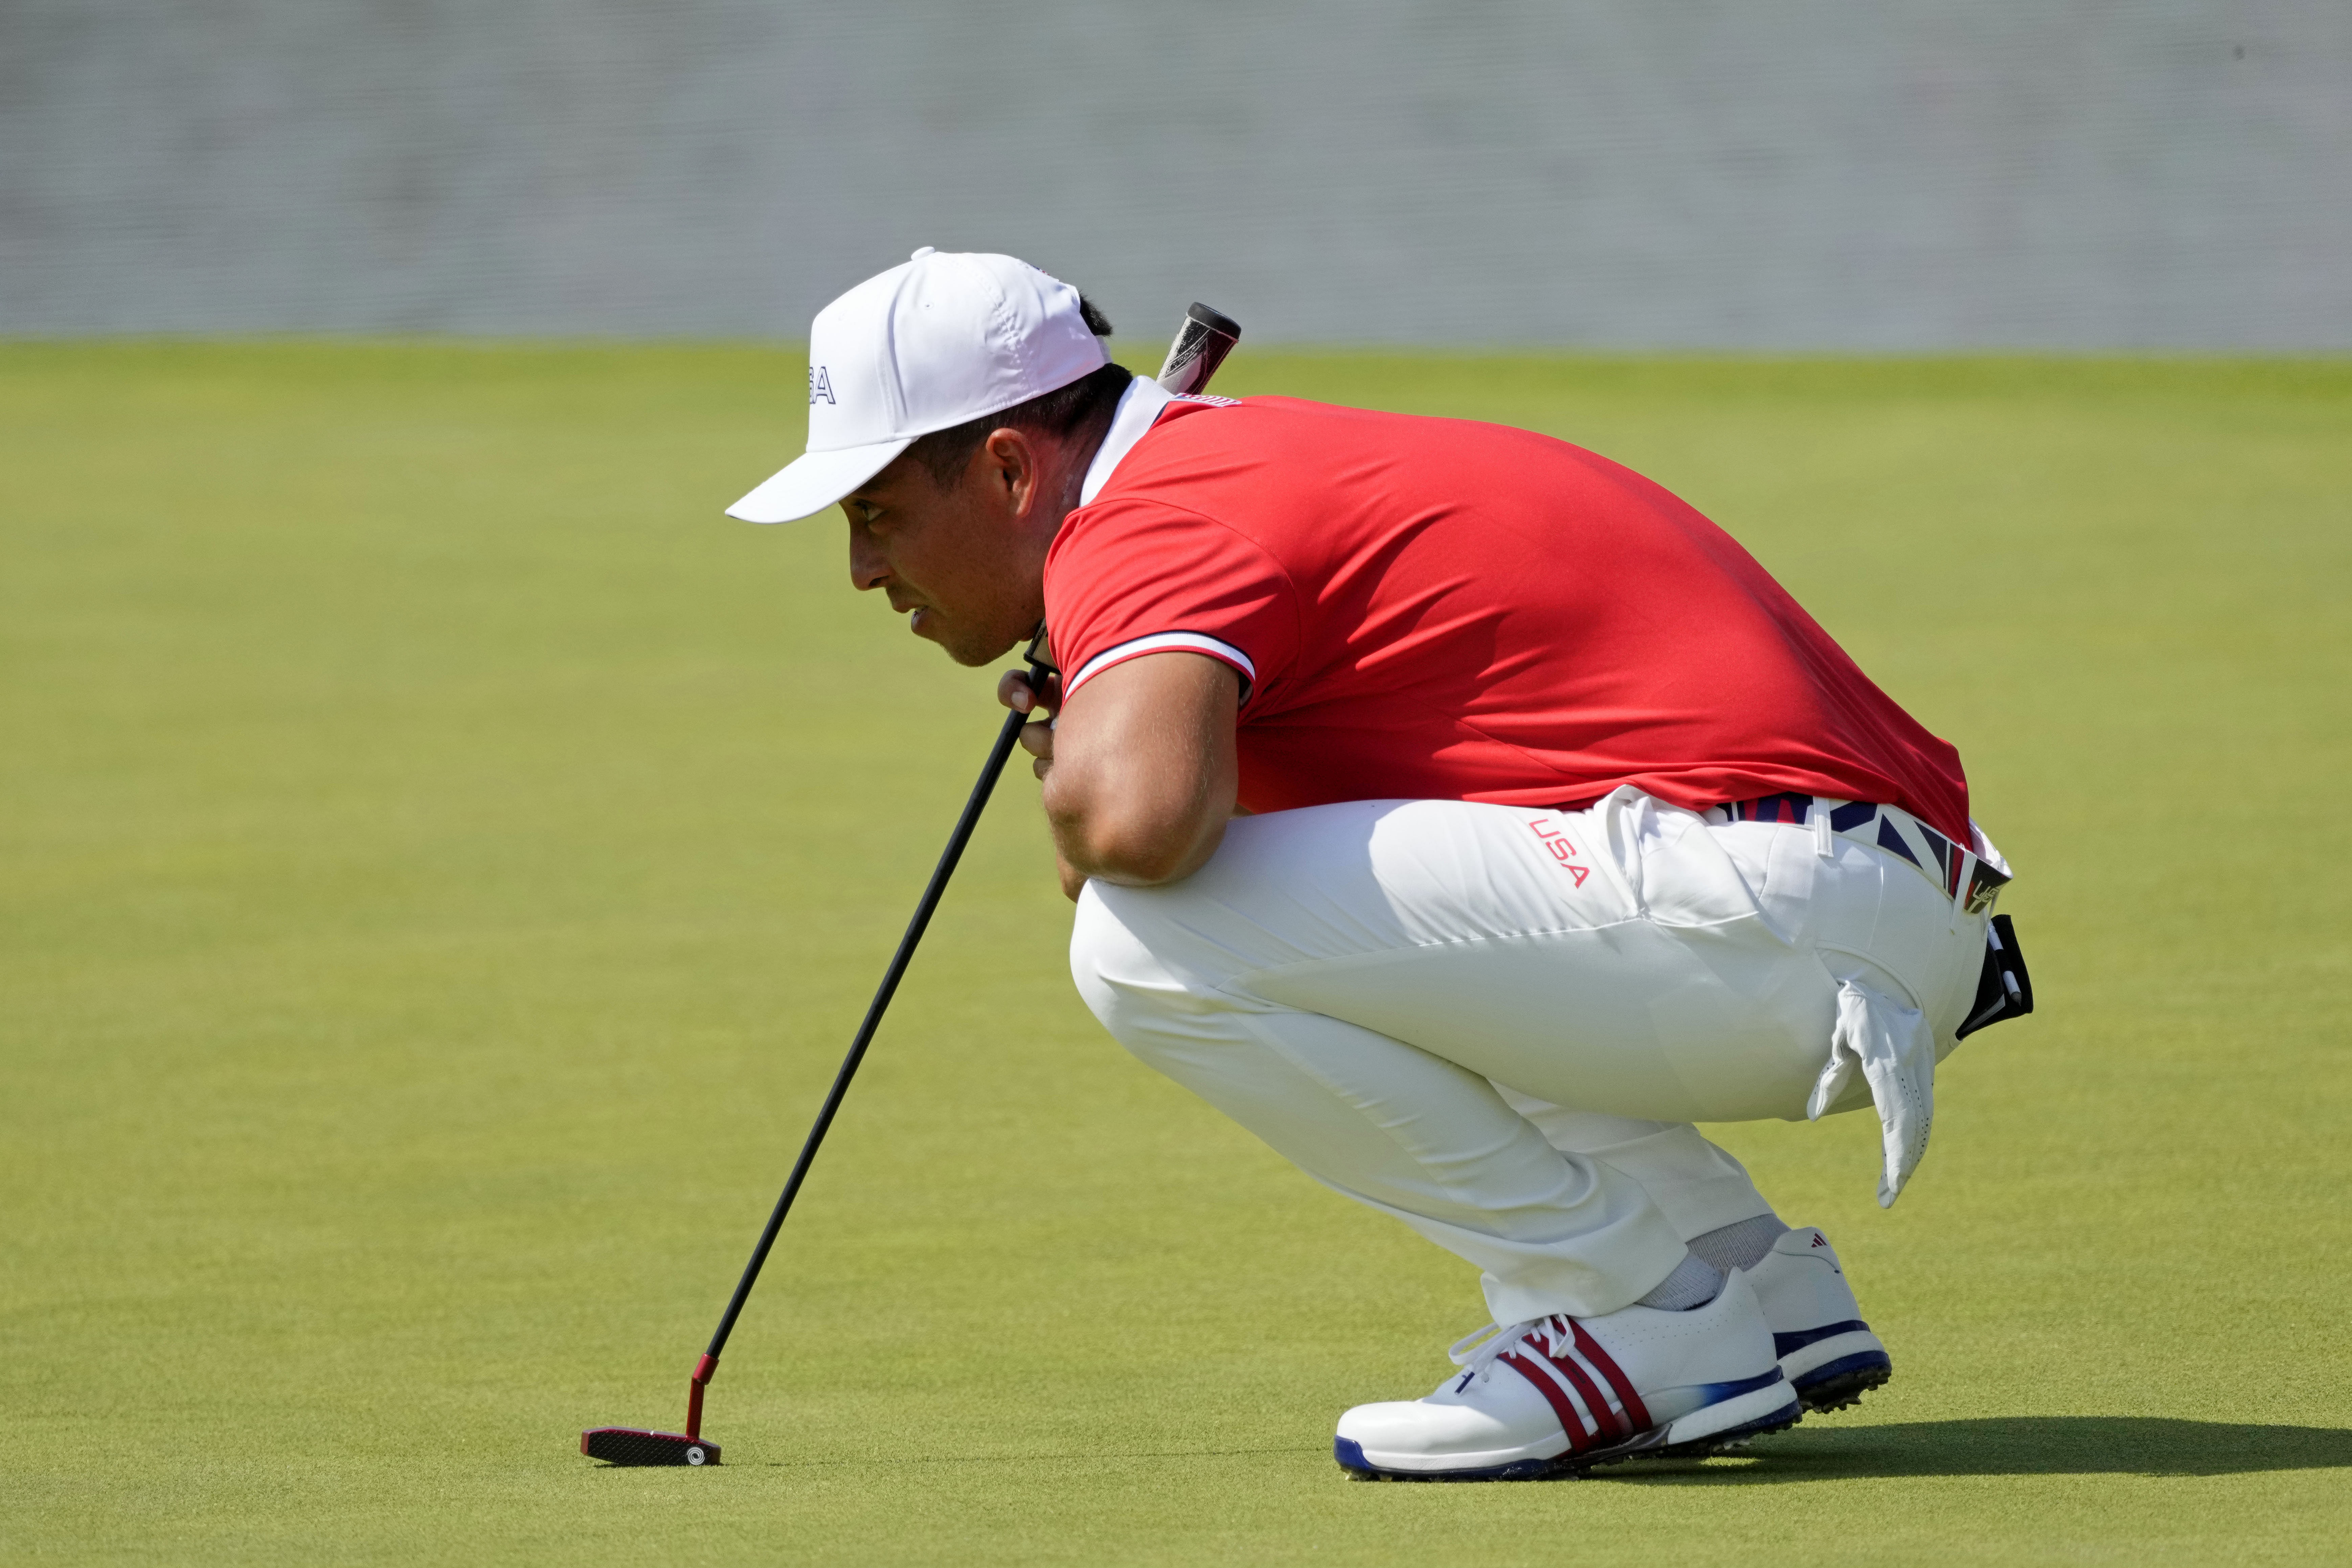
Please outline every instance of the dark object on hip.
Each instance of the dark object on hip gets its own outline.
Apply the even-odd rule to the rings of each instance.
[[[2034,1005],[2031,978],[2010,915],[1993,915],[1987,926],[1988,949],[1977,993],[1968,1018],[1954,1033],[1958,1039],[1992,1024],[2032,1013]]]

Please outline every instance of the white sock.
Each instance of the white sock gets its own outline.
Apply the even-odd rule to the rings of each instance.
[[[1714,1300],[1726,1283],[1726,1273],[1694,1254],[1689,1254],[1666,1279],[1633,1304],[1668,1310],[1684,1310],[1702,1306]]]
[[[1769,1254],[1779,1237],[1791,1229],[1774,1214],[1769,1213],[1712,1230],[1688,1241],[1691,1252],[1724,1272],[1752,1268]]]

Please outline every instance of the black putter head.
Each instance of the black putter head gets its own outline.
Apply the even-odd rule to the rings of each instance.
[[[721,1460],[719,1445],[680,1434],[643,1429],[609,1426],[583,1432],[580,1449],[585,1456],[622,1467],[648,1466],[693,1466],[718,1465]]]

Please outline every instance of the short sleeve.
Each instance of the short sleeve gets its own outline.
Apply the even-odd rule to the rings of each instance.
[[[1051,645],[1063,674],[1066,696],[1104,670],[1128,659],[1160,651],[1192,651],[1221,660],[1240,673],[1244,704],[1286,673],[1297,654],[1299,617],[1295,589],[1278,563],[1258,544],[1213,519],[1157,500],[1115,499],[1073,512],[1048,556],[1044,583]]]

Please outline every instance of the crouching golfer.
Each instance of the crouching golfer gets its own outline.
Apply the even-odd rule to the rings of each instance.
[[[1741,1166],[1691,1123],[1811,1116],[1874,1103],[1885,1132],[1880,1202],[1891,1203],[1927,1144],[1933,1073],[1976,996],[2002,859],[1972,825],[1958,754],[1891,702],[1738,543],[1658,485],[1576,447],[1517,429],[1267,398],[1177,398],[1107,361],[1102,318],[1070,288],[1008,257],[926,252],[844,294],[813,323],[808,452],[730,510],[762,523],[844,507],[852,574],[962,665],[991,662],[1047,625],[1058,692],[1007,676],[1003,700],[1055,715],[1025,730],[1075,917],[1072,970],[1087,1003],[1127,1048],[1221,1109],[1326,1185],[1394,1217],[1478,1268],[1495,1324],[1453,1347],[1454,1372],[1426,1398],[1351,1408],[1338,1422],[1338,1458],[1356,1472],[1418,1477],[1528,1475],[1635,1453],[1699,1453],[1853,1400],[1892,1373],[1820,1230],[1783,1223]]]

